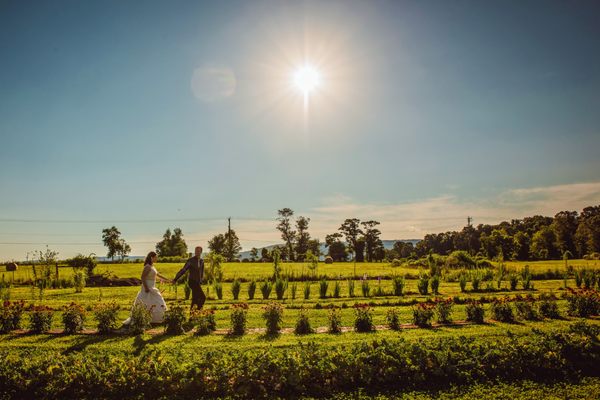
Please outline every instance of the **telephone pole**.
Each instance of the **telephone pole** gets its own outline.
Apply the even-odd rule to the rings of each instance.
[[[469,216],[467,218],[468,223],[467,226],[469,227],[473,226],[472,225],[473,218]]]

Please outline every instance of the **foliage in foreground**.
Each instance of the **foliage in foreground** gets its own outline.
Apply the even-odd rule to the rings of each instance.
[[[512,335],[494,340],[478,338],[456,337],[414,342],[403,340],[369,340],[349,346],[323,347],[311,343],[284,349],[270,347],[241,352],[231,349],[199,352],[181,362],[181,354],[174,355],[156,348],[142,352],[137,356],[115,354],[111,352],[70,353],[66,354],[46,350],[33,350],[25,357],[12,351],[0,351],[0,383],[6,398],[114,398],[132,395],[173,398],[231,396],[247,398],[271,398],[279,396],[325,396],[353,389],[366,388],[382,391],[400,387],[409,390],[440,388],[499,380],[532,379],[567,379],[583,376],[596,376],[600,355],[599,327],[582,322],[573,325],[569,332],[534,333],[523,338]]]

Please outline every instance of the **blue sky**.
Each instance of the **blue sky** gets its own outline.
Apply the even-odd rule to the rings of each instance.
[[[385,239],[418,238],[427,232],[460,228],[471,214],[476,222],[493,222],[538,213],[550,215],[563,209],[577,210],[600,202],[600,112],[600,8],[596,2],[421,2],[385,1],[271,2],[267,1],[187,2],[16,2],[0,2],[0,259],[19,259],[47,243],[66,257],[81,251],[103,253],[99,235],[103,227],[117,224],[137,255],[151,250],[167,227],[181,226],[190,241],[202,243],[225,227],[224,217],[231,216],[245,248],[278,241],[274,220],[278,208],[287,207],[312,218],[312,234],[322,239],[346,217],[379,218]],[[321,71],[324,80],[304,110],[302,95],[291,87],[291,74],[306,61]]]

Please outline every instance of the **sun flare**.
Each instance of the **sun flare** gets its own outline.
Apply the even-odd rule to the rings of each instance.
[[[293,75],[293,82],[296,88],[298,89],[306,96],[318,88],[321,83],[321,76],[318,70],[311,65],[307,64],[298,68],[297,68]]]

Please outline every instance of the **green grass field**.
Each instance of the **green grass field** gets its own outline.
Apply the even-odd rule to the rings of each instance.
[[[266,337],[263,332],[265,323],[261,316],[263,306],[276,298],[274,289],[268,300],[263,299],[258,285],[254,300],[248,300],[248,282],[242,283],[239,300],[233,300],[230,282],[223,283],[223,299],[217,299],[214,286],[202,285],[209,297],[204,307],[214,309],[218,329],[215,334],[200,337],[189,334],[181,336],[169,336],[162,334],[163,328],[159,326],[140,336],[118,335],[105,336],[94,334],[62,335],[61,308],[72,302],[79,303],[90,311],[100,302],[116,301],[120,307],[119,320],[126,319],[139,287],[120,287],[84,288],[82,293],[75,293],[75,288],[47,289],[42,293],[26,285],[15,285],[9,289],[11,300],[23,300],[32,304],[44,304],[56,310],[52,326],[54,333],[35,335],[24,333],[0,335],[0,353],[11,354],[107,354],[134,359],[156,352],[172,357],[226,350],[236,352],[298,349],[309,343],[320,348],[338,349],[342,346],[360,345],[366,341],[400,341],[433,343],[445,339],[466,338],[487,343],[504,340],[509,336],[527,338],[535,332],[565,332],[579,319],[567,316],[567,302],[560,297],[565,292],[563,279],[535,280],[533,290],[522,290],[520,282],[517,290],[511,291],[507,280],[500,281],[500,290],[496,281],[482,282],[481,289],[493,284],[495,291],[472,291],[470,281],[465,292],[461,292],[458,282],[441,282],[438,296],[446,298],[475,299],[532,294],[536,297],[544,293],[554,293],[557,297],[562,319],[531,321],[519,320],[515,323],[503,323],[490,320],[489,304],[485,304],[487,321],[484,325],[460,324],[423,329],[409,326],[412,322],[413,303],[426,301],[435,296],[418,294],[416,279],[407,279],[403,296],[393,296],[392,280],[376,278],[407,273],[418,276],[418,270],[411,268],[394,268],[384,263],[357,264],[357,275],[368,274],[371,294],[381,289],[385,296],[363,296],[360,281],[355,281],[354,297],[349,296],[347,277],[354,276],[354,264],[339,263],[331,265],[320,264],[317,273],[330,277],[326,298],[319,298],[319,281],[290,282],[284,297],[283,333],[275,337]],[[407,398],[408,394],[419,398],[475,398],[477,393],[493,393],[500,383],[489,382],[479,386],[457,389],[449,389],[436,394],[415,392],[378,395],[354,393],[352,398]],[[226,279],[235,277],[260,280],[270,277],[272,273],[272,264],[231,263],[223,266]],[[230,306],[241,301],[249,303],[248,322],[249,334],[234,338],[225,334],[230,327]],[[373,322],[379,329],[372,333],[357,333],[352,331],[355,316],[354,303],[370,303],[373,307]],[[105,264],[97,266],[97,272],[110,272],[120,277],[138,277],[141,264]],[[325,333],[328,322],[328,311],[326,307],[332,305],[340,306],[343,326],[349,331],[336,335]],[[514,398],[525,398],[525,387],[537,393],[554,393],[552,387],[537,383],[508,385],[502,388],[503,394],[516,389]],[[300,336],[292,333],[301,308],[305,308],[313,328],[321,328],[318,333]],[[183,285],[159,284],[168,305],[185,302]],[[564,269],[564,261],[533,263],[506,263],[517,272],[528,264],[531,271]],[[585,383],[586,391],[577,385],[563,386],[563,393],[572,393],[573,398],[592,391],[597,394],[598,380],[590,380]],[[399,332],[386,329],[386,313],[392,308],[398,309],[403,329]],[[173,276],[182,264],[160,264],[156,267],[163,275]],[[452,316],[455,321],[466,320],[465,305],[455,303]],[[283,265],[284,272],[308,273],[306,266],[297,263]],[[600,267],[596,261],[573,260],[570,265],[595,269]],[[97,323],[89,311],[86,325],[87,329],[94,330]],[[340,298],[332,298],[335,281],[340,284]],[[30,272],[22,266],[15,275],[24,279]],[[589,318],[587,323],[600,326],[600,318]],[[304,300],[304,285],[310,286],[310,297]],[[565,282],[570,287],[575,287],[574,278]],[[292,285],[296,285],[296,296],[292,299]],[[6,281],[10,281],[12,274],[4,272]],[[60,273],[69,274],[71,269],[65,267]]]
[[[318,276],[325,276],[331,279],[343,279],[353,277],[361,277],[366,274],[369,278],[386,277],[397,274],[403,275],[408,274],[415,275],[419,274],[419,269],[412,267],[392,267],[388,262],[374,263],[355,263],[346,262],[329,264],[321,263],[314,273]],[[244,280],[259,280],[271,277],[273,272],[272,263],[224,263],[222,267],[225,281],[237,278]],[[552,260],[548,261],[535,261],[525,262],[509,261],[505,263],[509,270],[520,271],[527,265],[532,273],[541,273],[549,270],[565,272],[565,262],[561,260]],[[143,265],[139,263],[115,263],[113,264],[99,264],[96,268],[96,273],[111,273],[121,278],[139,278]],[[9,281],[13,278],[18,281],[28,280],[33,277],[31,265],[20,265],[16,272],[7,272],[4,264],[0,268],[0,277],[4,276],[5,280]],[[314,274],[305,263],[282,263],[282,271],[287,274],[293,274],[297,276]],[[183,263],[158,263],[157,268],[160,273],[168,277],[174,277],[178,270],[183,267]],[[600,269],[600,260],[569,260],[568,265],[574,268]],[[61,278],[72,278],[73,270],[68,267],[59,267],[59,274]]]

